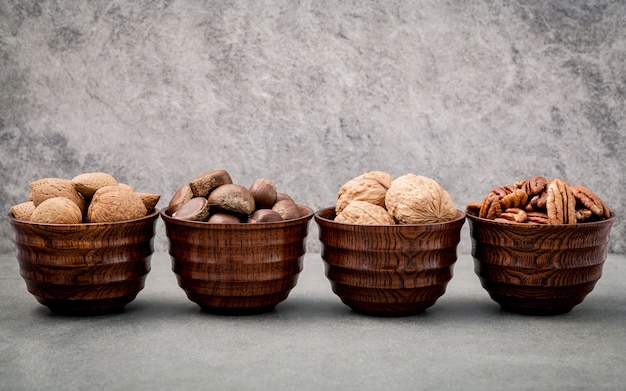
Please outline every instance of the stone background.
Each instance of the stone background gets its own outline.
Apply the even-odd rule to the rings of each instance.
[[[178,187],[202,172],[220,168],[228,170],[236,183],[248,185],[258,177],[270,178],[299,202],[316,209],[334,204],[337,190],[346,181],[366,171],[381,170],[397,176],[410,172],[433,178],[449,191],[460,210],[467,202],[482,199],[489,189],[535,175],[561,178],[596,191],[618,215],[611,237],[610,252],[626,252],[626,220],[625,173],[626,6],[623,1],[556,0],[468,1],[184,1],[180,0],[96,1],[0,0],[0,207],[4,210],[0,230],[0,251],[14,252],[7,215],[11,205],[27,199],[29,182],[45,177],[71,178],[82,172],[106,171],[141,191],[163,194],[159,207],[163,207]],[[316,223],[311,222],[308,251],[320,251]],[[167,249],[163,223],[159,222],[155,248]],[[466,223],[460,251],[469,252],[471,245]]]

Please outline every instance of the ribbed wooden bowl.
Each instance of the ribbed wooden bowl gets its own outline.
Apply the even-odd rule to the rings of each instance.
[[[453,266],[457,259],[456,249],[460,239],[460,232],[465,220],[464,213],[458,210],[455,220],[443,223],[418,225],[360,225],[334,222],[336,208],[330,207],[315,212],[315,219],[320,228],[319,237],[322,243],[322,257],[325,263],[326,275],[330,282],[333,292],[348,306],[356,312],[377,316],[405,316],[421,313],[434,304],[444,293],[453,273]]]
[[[15,219],[10,212],[8,218],[13,230],[13,238],[20,267],[20,273],[26,283],[27,289],[38,301],[55,313],[74,316],[95,315],[122,311],[125,305],[132,301],[144,287],[146,277],[151,267],[150,260],[153,253],[153,241],[159,210],[155,211],[149,215],[135,220],[111,223],[69,224],[45,224],[25,222]]]
[[[305,251],[305,240],[313,213],[310,208],[299,205],[304,217],[279,222],[248,224],[219,224],[187,221],[173,218],[163,211],[161,215],[165,223],[173,271],[176,275],[179,285],[185,292],[189,299],[199,305],[203,311],[227,315],[243,315],[263,313],[271,310],[279,303],[285,300],[290,292],[295,286],[302,268],[302,262]]]
[[[511,312],[533,315],[555,315],[569,312],[577,305],[592,291],[602,274],[603,265],[606,259],[610,230],[615,217],[602,221],[564,225],[535,225],[503,223],[477,217],[471,211],[467,211],[472,242],[472,254],[474,259],[475,271],[483,287],[502,309]]]

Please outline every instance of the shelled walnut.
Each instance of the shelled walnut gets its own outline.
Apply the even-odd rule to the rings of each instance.
[[[602,199],[586,187],[578,185],[572,186],[566,181],[556,178],[549,181],[541,176],[535,176],[527,180],[521,180],[513,184],[492,189],[481,201],[471,202],[466,205],[467,210],[479,217],[502,222],[507,222],[531,224],[572,224],[610,218],[612,212]]]

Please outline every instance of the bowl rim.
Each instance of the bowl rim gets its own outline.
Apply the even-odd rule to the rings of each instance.
[[[416,224],[361,224],[342,222],[337,222],[333,219],[329,219],[325,217],[321,216],[321,214],[327,211],[336,209],[333,206],[318,209],[314,214],[315,220],[324,222],[331,225],[339,225],[349,227],[369,227],[373,228],[388,227],[405,227],[409,228],[414,227],[441,227],[460,222],[465,220],[466,213],[463,210],[457,209],[456,217],[452,220],[434,223]]]
[[[44,228],[69,228],[92,227],[110,227],[141,222],[145,220],[151,220],[158,216],[160,212],[160,209],[154,208],[151,213],[136,219],[117,221],[113,222],[91,223],[66,224],[48,223],[40,223],[22,220],[15,218],[12,212],[8,212],[7,216],[11,224],[19,224],[39,227]]]
[[[521,229],[545,229],[550,226],[552,230],[556,227],[570,228],[575,227],[592,227],[596,225],[601,225],[609,223],[613,223],[616,218],[615,214],[612,210],[609,218],[588,222],[569,224],[530,224],[510,222],[506,222],[496,221],[492,219],[488,219],[477,216],[472,210],[466,208],[465,214],[469,220],[500,227],[518,227]]]
[[[159,213],[165,222],[180,225],[192,227],[208,227],[217,229],[220,228],[235,228],[246,227],[246,229],[264,229],[273,226],[296,224],[310,220],[313,216],[314,212],[312,208],[302,204],[297,204],[300,209],[306,209],[306,214],[294,219],[268,222],[252,223],[210,223],[206,221],[195,221],[175,218],[168,214],[167,208],[163,208]]]

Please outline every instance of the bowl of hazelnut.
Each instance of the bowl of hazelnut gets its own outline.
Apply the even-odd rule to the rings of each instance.
[[[569,312],[591,292],[602,275],[603,265],[606,259],[610,232],[615,216],[601,198],[584,186],[573,185],[559,178],[549,180],[542,176],[536,176],[492,189],[483,200],[467,204],[466,211],[469,222],[475,271],[483,287],[494,301],[505,311],[530,315],[556,315]]]
[[[95,172],[81,174],[72,179],[56,178],[43,178],[30,183],[30,195],[28,200],[12,207],[8,217],[12,230],[21,275],[29,292],[53,313],[80,316],[120,312],[144,287],[146,277],[150,270],[155,227],[159,212],[155,207],[161,197],[156,194],[137,192],[128,185],[120,183],[108,173]]]
[[[340,188],[335,205],[317,211],[314,216],[318,225],[326,274],[334,293],[355,312],[375,316],[407,316],[421,313],[433,305],[444,293],[453,273],[453,267],[457,259],[456,250],[465,219],[464,212],[456,209],[450,195],[435,181],[427,177],[409,174],[394,178],[382,171],[371,171],[351,179]]]
[[[172,197],[167,208],[160,213],[165,224],[173,270],[179,285],[191,301],[197,304],[203,312],[225,315],[252,315],[270,311],[287,298],[290,292],[295,286],[302,268],[308,225],[314,212],[309,208],[296,203],[289,195],[279,192],[275,182],[265,178],[256,179],[248,188],[234,183],[226,170],[218,169],[201,174],[179,188]]]

